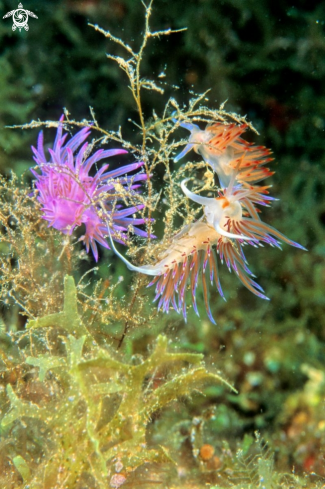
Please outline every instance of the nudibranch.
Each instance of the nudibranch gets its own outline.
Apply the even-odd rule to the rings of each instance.
[[[273,160],[270,150],[263,146],[257,146],[244,140],[241,136],[249,126],[245,124],[238,125],[234,124],[215,123],[207,126],[206,130],[201,130],[199,126],[195,124],[186,122],[179,122],[180,126],[190,131],[190,135],[188,143],[180,154],[174,158],[174,162],[178,162],[182,158],[192,149],[197,153],[201,155],[204,160],[217,174],[222,188],[226,188],[229,184],[234,171],[237,171],[237,182],[255,183],[274,174],[263,165]]]
[[[101,168],[94,171],[94,167],[101,161],[110,157],[128,153],[123,149],[100,149],[89,156],[89,145],[86,141],[92,132],[89,127],[82,128],[72,138],[68,139],[68,133],[63,134],[64,116],[61,115],[53,148],[48,149],[50,158],[45,154],[43,131],[39,133],[37,148],[32,147],[37,169],[30,169],[35,178],[35,186],[37,199],[41,206],[42,218],[49,222],[48,227],[52,227],[60,231],[64,234],[71,235],[77,227],[83,226],[85,231],[80,240],[84,242],[87,252],[91,249],[97,262],[99,254],[97,244],[110,248],[104,238],[106,231],[106,225],[100,214],[103,207],[113,223],[114,234],[121,243],[125,244],[129,238],[128,231],[131,224],[134,235],[147,236],[147,232],[136,226],[146,224],[144,219],[135,217],[135,213],[143,209],[144,205],[126,207],[122,204],[124,196],[136,197],[140,184],[148,178],[146,174],[142,172],[132,173],[143,166],[145,162],[136,162],[108,171],[110,165],[106,163]]]
[[[108,227],[108,233],[112,250],[120,257],[130,270],[155,277],[148,286],[156,285],[156,294],[154,301],[159,299],[158,310],[168,313],[171,305],[177,313],[181,312],[186,322],[187,315],[186,290],[190,284],[192,302],[195,313],[199,315],[196,299],[196,292],[199,276],[201,276],[203,287],[203,293],[205,306],[209,319],[215,324],[209,305],[209,281],[214,282],[221,297],[225,299],[219,280],[218,263],[216,251],[219,255],[221,262],[225,261],[229,270],[234,270],[243,285],[260,298],[268,299],[263,293],[263,289],[252,279],[253,275],[249,269],[242,248],[228,238],[221,235],[209,224],[201,220],[187,226],[175,236],[167,250],[159,257],[157,263],[153,265],[135,266],[128,261],[115,247]]]
[[[225,261],[229,270],[234,270],[243,285],[260,298],[267,299],[262,288],[252,279],[253,275],[249,269],[241,246],[246,243],[250,243],[256,246],[264,242],[281,248],[280,240],[298,248],[304,249],[301,245],[285,237],[282,233],[262,222],[252,211],[252,217],[243,217],[243,201],[249,199],[248,190],[230,185],[224,193],[215,198],[204,197],[189,191],[185,184],[188,180],[182,180],[181,187],[184,193],[189,199],[203,206],[205,221],[201,220],[187,226],[173,238],[171,245],[158,259],[157,263],[153,265],[135,266],[116,250],[108,227],[109,237],[113,251],[120,257],[130,270],[155,277],[148,286],[156,284],[156,292],[155,301],[159,299],[158,308],[167,313],[171,304],[177,312],[181,312],[186,321],[186,289],[190,284],[193,308],[198,316],[196,292],[199,274],[201,275],[203,287],[204,302],[209,319],[214,323],[209,304],[208,289],[209,278],[212,286],[214,280],[220,296],[224,298],[219,279],[217,258],[216,251],[219,255],[221,262]]]

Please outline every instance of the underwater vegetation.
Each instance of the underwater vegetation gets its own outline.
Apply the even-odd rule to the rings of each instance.
[[[56,342],[57,350],[62,349],[62,354],[39,351],[25,358],[25,364],[37,369],[38,375],[29,386],[36,389],[33,401],[25,399],[23,394],[17,395],[9,382],[6,389],[10,405],[1,422],[2,432],[11,431],[14,423],[18,438],[32,419],[30,446],[27,457],[25,442],[20,446],[16,445],[17,454],[12,460],[26,487],[84,487],[85,482],[91,487],[119,487],[137,467],[150,462],[162,463],[171,461],[170,456],[162,447],[147,447],[146,428],[153,413],[179,396],[187,396],[194,389],[200,389],[207,383],[222,381],[220,376],[208,372],[201,363],[202,355],[187,353],[168,353],[167,348],[167,338],[159,335],[155,348],[148,358],[133,365],[124,364],[111,357],[106,349],[99,348],[78,314],[76,287],[71,276],[65,278],[63,310],[28,322],[28,329],[37,341],[37,330],[41,329]],[[154,385],[155,373],[170,364],[174,365],[172,378],[158,385]],[[185,370],[184,365],[195,365]],[[113,396],[120,396],[119,403]],[[40,406],[37,397],[43,401]],[[5,483],[5,475],[1,474]]]
[[[187,101],[164,82],[165,74],[148,71],[146,53],[161,40],[185,35],[184,28],[154,28],[153,2],[139,4],[144,14],[143,36],[125,40],[93,23],[87,29],[113,46],[107,62],[122,71],[119,83],[128,93],[121,110],[128,114],[129,124],[103,120],[100,106],[90,107],[90,119],[74,120],[67,109],[58,108],[57,118],[18,126],[35,136],[27,170],[23,177],[7,173],[0,178],[0,298],[2,303],[0,333],[0,486],[6,488],[103,488],[136,487],[285,488],[322,487],[324,483],[324,334],[321,319],[324,309],[323,249],[317,238],[322,235],[322,169],[307,162],[308,178],[302,173],[290,178],[287,161],[257,142],[259,135],[246,116],[242,118],[223,104],[218,108],[208,92],[192,93]],[[306,215],[313,223],[311,237],[306,233]],[[68,2],[70,9],[77,9],[75,2]]]

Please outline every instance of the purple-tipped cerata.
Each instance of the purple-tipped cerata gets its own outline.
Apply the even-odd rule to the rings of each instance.
[[[58,128],[54,144],[52,149],[48,149],[50,157],[49,162],[45,155],[43,143],[43,132],[39,133],[37,148],[32,147],[34,159],[41,174],[31,168],[31,170],[36,179],[37,198],[41,206],[43,220],[47,220],[51,226],[65,234],[71,234],[77,226],[85,225],[85,232],[81,239],[85,244],[87,251],[91,248],[96,262],[98,258],[97,243],[109,249],[105,237],[107,233],[107,215],[110,223],[112,236],[115,241],[124,243],[128,236],[127,232],[130,224],[134,233],[141,236],[147,237],[147,233],[136,226],[146,223],[144,219],[133,217],[136,212],[143,209],[144,205],[140,205],[124,208],[120,203],[125,196],[135,194],[140,182],[147,179],[147,175],[143,173],[129,174],[143,166],[144,162],[137,162],[123,166],[111,171],[107,171],[109,164],[105,164],[91,176],[90,172],[95,164],[109,157],[128,153],[123,149],[99,149],[94,154],[89,155],[87,138],[90,134],[90,128],[83,128],[68,140],[68,134],[63,134],[63,115]]]

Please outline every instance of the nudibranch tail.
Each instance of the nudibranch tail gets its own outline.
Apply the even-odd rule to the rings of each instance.
[[[142,267],[136,266],[134,265],[130,262],[116,249],[111,233],[109,225],[107,225],[108,236],[109,238],[111,248],[118,257],[125,263],[129,270],[148,275],[152,275],[153,276],[157,275],[157,272],[153,269],[147,266]]]

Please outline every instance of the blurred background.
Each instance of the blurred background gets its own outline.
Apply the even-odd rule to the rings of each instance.
[[[252,435],[256,429],[272,444],[280,468],[311,472],[324,477],[325,416],[324,407],[325,375],[325,242],[325,90],[325,2],[311,0],[178,0],[155,0],[151,22],[153,30],[188,27],[187,31],[151,41],[145,55],[142,67],[144,76],[155,79],[164,72],[165,94],[144,94],[144,111],[149,118],[154,108],[158,116],[171,94],[180,104],[187,103],[193,90],[197,93],[210,89],[209,106],[217,108],[227,99],[225,109],[248,117],[260,133],[259,137],[249,133],[249,139],[273,149],[275,160],[272,165],[276,173],[270,180],[273,195],[279,199],[272,208],[263,212],[264,220],[309,249],[305,252],[284,245],[283,252],[267,248],[247,251],[247,259],[271,301],[266,303],[252,295],[224,270],[220,273],[223,287],[227,294],[227,304],[215,297],[212,301],[217,327],[210,324],[201,308],[201,321],[191,312],[187,325],[176,313],[159,319],[156,329],[167,333],[175,345],[205,354],[206,362],[218,367],[240,392],[238,396],[229,395],[223,387],[211,389],[205,398],[199,397],[190,405],[184,404],[176,418],[199,416],[213,405],[217,404],[217,416],[207,422],[206,442],[214,445],[222,459],[222,442],[232,443]],[[140,0],[65,0],[49,1],[24,0],[23,6],[37,15],[38,19],[29,18],[29,31],[12,31],[12,18],[2,19],[3,15],[17,7],[18,2],[1,0],[0,5],[0,172],[7,176],[13,171],[31,181],[27,171],[33,163],[30,145],[36,142],[38,130],[9,130],[5,126],[23,124],[32,120],[58,120],[65,106],[77,121],[89,117],[89,106],[93,107],[100,125],[106,129],[115,130],[122,125],[124,137],[135,142],[139,136],[128,120],[137,118],[125,75],[105,54],[120,55],[124,52],[87,24],[97,24],[138,49],[143,30],[144,10]],[[156,332],[152,330],[137,337],[135,351],[144,352]],[[151,436],[164,443],[155,430],[169,420],[162,415],[153,428]],[[162,175],[153,175],[158,183]]]

